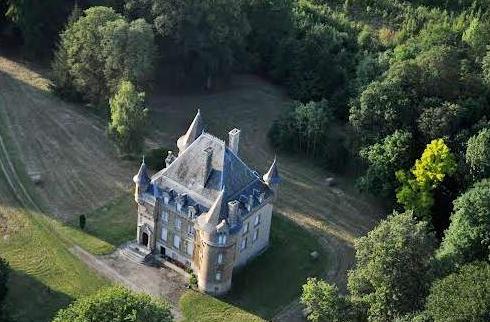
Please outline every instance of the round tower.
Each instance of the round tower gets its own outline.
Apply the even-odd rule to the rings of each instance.
[[[196,223],[196,242],[195,267],[198,279],[198,286],[201,291],[215,295],[222,295],[229,291],[231,287],[231,283],[234,264],[237,234],[231,234],[229,223],[224,219],[220,219],[222,210],[226,211],[226,205],[224,199],[224,188],[216,200],[207,213],[200,216]]]

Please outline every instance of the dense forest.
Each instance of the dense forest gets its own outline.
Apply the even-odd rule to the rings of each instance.
[[[305,284],[302,300],[310,312],[309,318],[314,321],[490,321],[490,181],[490,6],[486,0],[158,0],[69,1],[0,0],[0,36],[4,44],[20,48],[27,58],[52,66],[53,92],[65,99],[83,102],[92,108],[109,110],[109,134],[123,153],[141,151],[147,114],[144,97],[159,83],[177,87],[193,87],[211,91],[227,83],[233,73],[255,73],[284,87],[293,101],[271,127],[268,135],[273,146],[279,151],[301,155],[333,171],[355,173],[358,189],[384,199],[394,213],[355,245],[357,263],[349,275],[347,294],[339,295],[336,288],[322,280],[312,279]]]

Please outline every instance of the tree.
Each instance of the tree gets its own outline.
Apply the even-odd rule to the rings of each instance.
[[[393,196],[394,189],[396,188],[397,182],[395,174],[396,170],[402,167],[408,167],[411,154],[411,149],[412,133],[398,130],[386,137],[380,142],[361,149],[360,155],[368,164],[368,168],[365,174],[360,178],[358,183],[361,188],[374,194],[386,197]]]
[[[82,214],[82,215],[79,216],[79,226],[81,230],[85,230],[84,229],[86,225],[86,216]]]
[[[443,181],[446,176],[455,172],[457,167],[454,157],[442,139],[436,139],[431,141],[426,147],[420,159],[416,160],[414,167],[408,172],[403,170],[397,171],[396,175],[401,185],[396,194],[397,200],[407,210],[412,210],[422,218],[428,219],[430,215],[430,209],[434,203],[431,191],[439,184]]]
[[[88,101],[97,105],[104,105],[110,95],[114,93],[120,81],[124,79],[130,80],[140,87],[145,85],[152,70],[155,51],[154,52],[153,33],[151,27],[142,20],[133,21],[129,23],[125,21],[123,17],[110,8],[104,7],[91,7],[75,22],[68,25],[66,29],[61,35],[61,40],[56,59],[66,61],[66,68],[70,77],[55,78],[55,82],[59,87],[66,86],[66,81],[72,82],[75,89],[85,97]]]
[[[6,296],[8,289],[7,285],[9,278],[10,269],[9,265],[6,261],[6,260],[0,257],[0,320],[5,317],[5,312],[3,312],[3,307]]]
[[[427,299],[427,311],[435,322],[452,321],[456,322],[477,321],[490,321],[490,264],[487,262],[476,262],[462,267],[459,271],[435,282],[430,289],[430,293]]]
[[[125,7],[129,16],[136,17],[142,17],[150,20],[160,38],[161,51],[165,52],[164,60],[168,66],[178,69],[177,73],[179,77],[190,76],[206,81],[206,87],[211,87],[213,77],[220,75],[228,76],[235,61],[235,54],[245,49],[245,37],[250,31],[250,27],[242,5],[242,0],[157,0],[150,2],[146,0],[127,0]]]
[[[364,237],[359,238],[355,243],[356,255],[356,264],[354,269],[349,272],[348,279],[348,288],[353,302],[364,308],[370,321],[390,321],[397,317],[417,310],[423,307],[425,296],[428,290],[431,277],[432,256],[435,245],[435,236],[428,230],[426,222],[418,222],[410,211],[399,214],[395,212],[385,220],[384,220]]]
[[[315,278],[308,278],[306,283],[303,286],[303,291],[300,299],[302,304],[305,305],[309,313],[307,318],[311,321],[316,322],[326,321],[337,322],[343,322],[348,320],[348,304],[347,300],[339,295],[337,287],[328,283],[323,280]]]
[[[476,135],[471,137],[467,142],[466,157],[466,162],[470,167],[473,174],[476,178],[482,178],[490,176],[490,129],[485,128]]]
[[[121,152],[139,152],[142,148],[147,119],[148,109],[144,107],[145,94],[141,92],[137,92],[135,86],[129,81],[123,81],[120,84],[116,94],[110,101],[111,119],[109,126],[109,133],[116,143]]]
[[[443,261],[450,261],[457,264],[461,264],[477,260],[484,260],[489,258],[490,254],[489,248],[490,246],[490,179],[486,179],[479,182],[460,196],[454,202],[454,211],[450,218],[450,226],[446,231],[441,245],[437,255]]]
[[[134,293],[122,287],[110,287],[102,290],[93,295],[79,299],[65,309],[61,309],[56,315],[53,322],[91,321],[103,322],[123,321],[142,322],[168,322],[173,321],[169,305],[148,295]]]
[[[62,27],[71,7],[62,0],[48,0],[44,1],[28,0],[7,0],[8,8],[6,15],[19,29],[22,35],[24,49],[25,53],[31,57],[42,56],[46,57],[50,52],[55,42],[56,37],[59,31]]]

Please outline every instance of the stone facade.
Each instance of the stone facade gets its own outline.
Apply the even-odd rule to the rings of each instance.
[[[170,259],[194,271],[198,278],[199,290],[216,295],[224,294],[230,289],[234,269],[243,265],[268,248],[273,204],[280,180],[275,159],[267,173],[260,177],[258,173],[250,169],[239,157],[239,142],[240,130],[234,129],[229,132],[229,144],[205,132],[201,115],[199,110],[188,130],[177,142],[179,152],[177,156],[170,152],[165,160],[166,167],[150,177],[144,161],[134,178],[135,186],[135,199],[138,204],[138,214],[137,237],[138,243],[164,258]]]

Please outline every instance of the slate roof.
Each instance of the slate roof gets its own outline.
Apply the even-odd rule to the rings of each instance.
[[[257,173],[251,169],[235,154],[229,149],[224,141],[212,135],[201,130],[203,126],[200,112],[198,112],[188,131],[178,140],[179,149],[183,147],[175,160],[164,169],[155,174],[151,179],[151,189],[155,198],[163,198],[167,196],[172,204],[177,203],[178,199],[185,195],[185,210],[192,206],[197,210],[200,224],[210,229],[215,229],[216,225],[227,219],[229,210],[228,202],[236,200],[240,202],[240,212],[242,216],[247,214],[251,209],[273,194],[273,192]],[[271,174],[279,176],[274,162]],[[240,228],[238,226],[229,228],[233,230]],[[199,135],[193,139],[191,138],[201,131]],[[189,145],[184,148],[184,143]]]
[[[133,178],[133,180],[138,186],[143,187],[147,187],[150,183],[150,176],[149,178],[147,167],[143,158],[140,168],[138,172]]]

